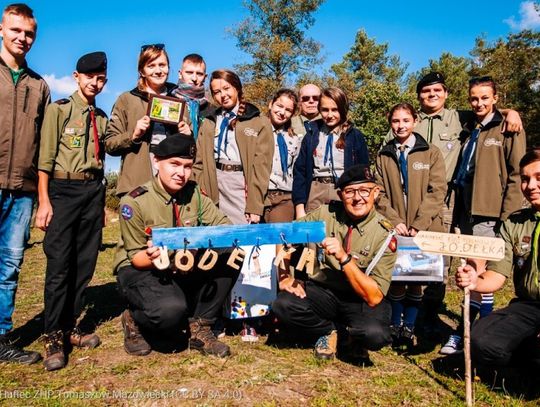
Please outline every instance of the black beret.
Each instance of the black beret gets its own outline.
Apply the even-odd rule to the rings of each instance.
[[[376,182],[370,170],[369,166],[361,164],[351,167],[344,171],[343,173],[336,183],[336,188],[341,189],[349,185],[354,184],[358,184],[368,182]]]
[[[418,83],[416,89],[417,94],[419,94],[423,87],[436,84],[439,83],[443,85],[446,90],[446,86],[445,82],[444,77],[441,73],[437,72],[431,72],[422,77],[421,79]]]
[[[171,157],[171,156],[189,159],[194,159],[196,152],[196,145],[194,139],[189,135],[176,133],[167,137],[158,144],[153,151],[155,156],[160,157]]]
[[[76,67],[76,71],[80,73],[92,73],[103,72],[107,70],[107,58],[104,52],[99,51],[86,54],[79,58]]]

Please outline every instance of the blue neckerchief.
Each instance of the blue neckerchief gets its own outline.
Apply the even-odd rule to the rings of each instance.
[[[470,137],[469,143],[467,145],[463,153],[463,158],[461,162],[459,170],[455,180],[455,184],[462,187],[465,185],[468,172],[470,166],[470,162],[481,130],[481,124],[477,124]]]
[[[283,179],[287,179],[288,157],[288,151],[286,142],[283,133],[279,132],[277,135],[277,140],[280,157],[280,159],[281,167],[283,175]]]
[[[224,114],[223,117],[220,127],[220,131],[218,137],[218,159],[219,161],[220,152],[223,151],[226,155],[226,151],[228,143],[228,127],[231,120],[236,116],[234,112],[231,111]],[[225,136],[224,148],[222,151],[221,148],[224,134]]]
[[[335,173],[333,155],[333,133],[329,133],[328,136],[325,148],[324,161],[323,160],[324,165],[327,165],[327,162],[330,161],[330,166],[332,174],[332,175],[336,180],[337,178],[337,174]]]
[[[399,162],[400,170],[403,180],[403,190],[406,195],[408,192],[408,173],[407,162],[407,158],[405,155],[405,150],[406,146],[402,145],[400,149]]]
[[[189,107],[190,119],[192,124],[193,130],[193,136],[196,141],[198,135],[199,119],[199,102],[195,100],[191,99],[189,99]]]

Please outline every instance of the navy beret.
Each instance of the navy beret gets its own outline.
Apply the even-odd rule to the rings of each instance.
[[[422,77],[421,79],[418,83],[416,89],[417,94],[419,94],[423,87],[440,83],[441,84],[443,85],[446,90],[446,86],[444,77],[441,73],[437,72],[431,72]]]
[[[189,135],[176,133],[167,137],[156,146],[153,151],[155,156],[160,157],[177,157],[189,159],[194,159],[196,152],[196,145],[194,139]]]
[[[79,58],[76,67],[76,71],[80,73],[86,73],[84,74],[103,72],[107,70],[107,58],[104,52],[99,51],[86,54]]]
[[[353,184],[358,184],[368,182],[375,182],[373,175],[370,170],[369,166],[361,164],[350,167],[343,172],[343,173],[336,183],[336,186],[338,189],[342,189],[347,186]]]

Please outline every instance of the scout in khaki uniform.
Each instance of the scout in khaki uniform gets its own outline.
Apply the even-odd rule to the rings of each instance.
[[[64,338],[74,346],[93,348],[99,345],[100,339],[96,334],[86,334],[76,326],[76,321],[81,312],[83,292],[93,275],[101,242],[101,232],[104,222],[104,209],[105,187],[103,180],[104,150],[102,142],[107,123],[107,117],[103,111],[95,107],[95,98],[102,90],[106,82],[107,59],[104,52],[95,52],[82,56],[79,60],[73,75],[78,85],[78,90],[67,99],[58,100],[47,108],[42,128],[38,168],[38,183],[39,205],[36,217],[36,225],[47,232],[44,239],[44,249],[47,259],[44,299],[45,303],[44,316],[45,333],[44,338],[46,355],[44,361],[47,370],[55,370],[65,367],[65,358],[63,344]]]
[[[149,238],[152,228],[231,224],[228,218],[212,203],[211,199],[203,195],[197,185],[189,180],[196,151],[195,142],[191,136],[176,134],[168,137],[156,146],[154,164],[158,172],[155,178],[123,196],[120,203],[121,212],[120,225],[122,239],[119,244],[115,268],[120,292],[128,303],[128,308],[123,312],[121,317],[124,334],[124,348],[128,354],[142,356],[151,353],[151,347],[140,332],[179,335],[183,324],[188,321],[190,333],[189,346],[203,353],[224,357],[230,354],[229,347],[216,339],[211,328],[238,276],[239,272],[227,265],[228,255],[219,255],[216,265],[210,270],[205,271],[199,268],[201,258],[206,251],[201,250],[195,254],[193,269],[183,273],[174,266],[174,259],[171,266],[163,270],[158,270],[153,263],[160,255],[158,248],[153,246]]]
[[[280,275],[280,292],[272,307],[280,322],[303,335],[318,337],[315,347],[315,357],[331,360],[336,353],[339,326],[345,329],[341,332],[362,349],[360,360],[368,359],[366,350],[378,350],[391,342],[390,325],[391,308],[385,297],[388,290],[396,257],[395,239],[388,240],[392,225],[373,208],[380,191],[367,166],[357,165],[346,170],[337,182],[338,194],[341,200],[322,206],[299,221],[325,221],[327,236],[322,243],[322,249],[317,254],[314,269],[308,280],[304,282],[295,279],[285,272]],[[370,274],[366,275],[366,269],[378,253],[382,254]]]
[[[537,370],[540,366],[540,295],[538,253],[540,226],[540,150],[536,149],[525,154],[519,163],[521,178],[521,190],[526,199],[531,203],[531,208],[519,210],[511,215],[501,226],[500,235],[505,241],[505,258],[498,262],[487,262],[487,271],[480,276],[472,264],[459,268],[456,277],[457,285],[481,293],[498,291],[512,274],[516,296],[507,307],[498,310],[479,320],[473,325],[471,335],[471,353],[474,360],[482,365],[503,366],[515,363],[532,366]]]

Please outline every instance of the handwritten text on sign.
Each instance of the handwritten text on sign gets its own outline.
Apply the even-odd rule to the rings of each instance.
[[[504,240],[499,238],[475,236],[433,232],[421,231],[414,237],[414,241],[420,248],[423,251],[441,254],[469,258],[474,258],[490,260],[500,260],[504,258],[505,248]]]

